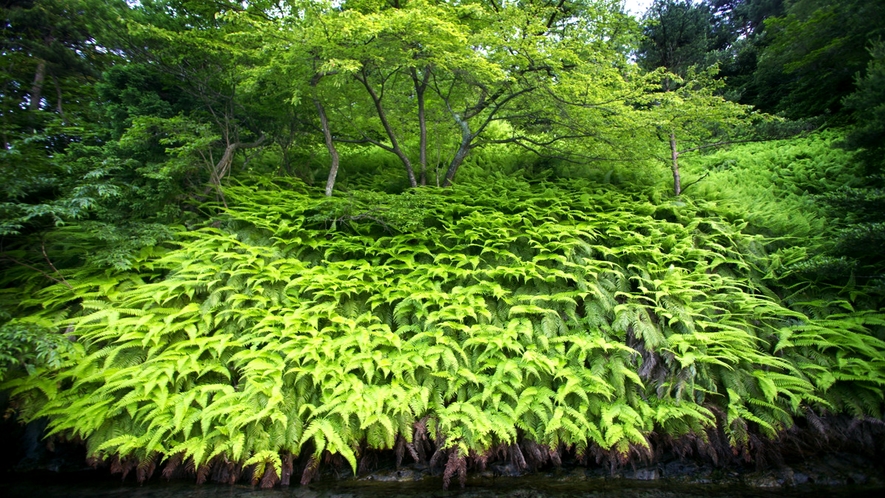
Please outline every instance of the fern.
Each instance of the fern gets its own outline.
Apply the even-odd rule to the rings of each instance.
[[[422,423],[437,446],[462,459],[528,440],[548,448],[603,449],[621,457],[648,447],[650,434],[704,437],[722,412],[730,444],[743,449],[754,426],[773,437],[812,406],[861,416],[881,414],[885,381],[885,343],[875,335],[885,322],[880,314],[854,309],[851,299],[819,299],[780,286],[773,268],[798,258],[783,243],[749,233],[750,225],[730,222],[704,202],[686,199],[680,207],[641,193],[627,193],[586,183],[529,185],[509,178],[492,185],[462,185],[445,192],[360,196],[391,210],[416,205],[416,222],[399,218],[393,229],[329,222],[342,205],[317,206],[317,197],[304,188],[269,184],[231,186],[226,192],[229,208],[217,211],[217,225],[177,232],[175,247],[145,256],[134,269],[112,274],[84,268],[65,276],[73,284],[32,288],[22,304],[30,321],[74,331],[78,359],[6,381],[27,418],[49,417],[51,431],[83,437],[91,456],[145,459],[181,457],[199,468],[219,459],[253,467],[255,475],[282,471],[281,455],[299,455],[308,446],[315,466],[328,454],[339,454],[355,471],[362,449],[392,449],[401,441],[411,442]]]

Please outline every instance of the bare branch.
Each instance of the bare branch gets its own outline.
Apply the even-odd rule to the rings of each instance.
[[[399,157],[405,168],[411,186],[416,188],[417,182],[410,160],[400,148],[396,134],[388,120],[386,112],[382,103],[382,97],[377,94],[370,83],[364,67],[361,72],[353,74],[353,77],[364,86],[375,106],[378,117],[391,143],[391,147],[389,150]],[[370,138],[366,137],[372,143]]]
[[[41,242],[41,251],[44,259],[53,271],[59,278],[54,277],[48,273],[36,267],[18,260],[8,255],[3,255],[2,259],[8,260],[15,264],[28,268],[37,272],[53,282],[60,283],[73,290],[72,285],[68,282],[54,265],[49,258],[45,246],[45,240]]]
[[[690,187],[698,183],[708,176],[711,173],[708,171],[703,175],[699,178],[692,182],[691,182],[683,187],[682,186],[681,192],[683,193]]]
[[[45,260],[55,273],[55,274],[59,276],[61,282],[65,284],[69,289],[73,290],[73,288],[66,280],[63,276],[50,260],[47,253],[45,245],[45,239],[41,243],[41,250]]]
[[[6,255],[2,259],[8,260],[15,264],[31,269],[39,273],[48,279],[53,281],[57,283],[61,283],[65,285],[70,289],[73,290],[72,286],[65,280],[56,278],[42,270],[33,266],[20,261],[10,256]]]
[[[782,138],[752,138],[754,139],[730,140],[726,140],[699,146],[679,151],[679,155],[686,153],[729,145],[746,143],[767,142],[771,141],[782,140]]]

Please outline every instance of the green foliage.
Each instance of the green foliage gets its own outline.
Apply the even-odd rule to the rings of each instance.
[[[885,93],[885,43],[881,40],[870,47],[871,59],[862,76],[858,73],[855,83],[857,90],[846,98],[843,102],[847,109],[853,111],[857,126],[849,132],[846,138],[846,147],[852,150],[861,150],[861,157],[864,161],[868,174],[880,174],[885,172],[885,160],[882,155],[885,150]]]
[[[856,185],[861,172],[853,155],[837,147],[842,135],[834,132],[824,132],[801,138],[772,142],[743,144],[700,156],[687,156],[684,161],[688,183],[707,175],[687,192],[694,198],[707,200],[715,204],[717,210],[733,220],[743,219],[750,223],[747,228],[771,237],[786,237],[784,244],[792,245],[801,240],[806,247],[812,248],[822,241],[817,237],[827,235],[830,212],[812,196],[825,195],[846,185]]]
[[[885,196],[883,192],[883,179],[881,175],[866,178],[868,183],[855,187],[846,186],[818,197],[828,207],[834,216],[839,216],[835,225],[834,241],[831,256],[850,261],[851,275],[863,283],[869,283],[876,288],[875,292],[881,297],[885,296],[885,265],[880,250],[885,239]]]
[[[882,300],[882,263],[879,249],[883,240],[882,224],[883,202],[880,176],[863,177],[869,165],[863,159],[862,152],[845,150],[845,132],[829,131],[783,141],[735,146],[730,149],[686,160],[686,170],[691,176],[702,180],[690,190],[694,197],[712,201],[718,210],[732,220],[747,220],[748,229],[778,239],[771,247],[782,249],[775,257],[777,269],[774,274],[783,276],[791,274],[805,281],[834,284],[859,295],[866,293],[871,300],[868,305],[875,309]]]
[[[685,77],[689,67],[696,66],[702,69],[715,64],[717,51],[725,48],[731,41],[732,35],[719,24],[710,7],[703,3],[696,4],[690,1],[668,0],[655,0],[644,15],[643,39],[640,45],[638,61],[641,66],[650,71],[662,67],[673,73]]]
[[[93,144],[98,131],[90,104],[94,99],[92,78],[116,57],[96,43],[96,37],[106,29],[103,23],[113,16],[118,2],[99,2],[92,0],[34,0],[23,2],[6,2],[0,8],[3,36],[0,46],[0,81],[0,233],[0,237],[17,234],[46,224],[51,225],[78,218],[89,212],[96,194],[107,194],[89,188],[80,176],[86,172],[65,163],[61,157],[73,143]]]
[[[466,470],[466,460],[527,443],[548,454],[561,449],[623,461],[649,449],[651,435],[705,439],[718,425],[736,455],[747,454],[753,432],[773,437],[811,410],[881,417],[885,368],[884,317],[875,311],[875,284],[882,262],[863,255],[882,243],[881,179],[863,183],[857,157],[875,157],[880,48],[846,105],[857,112],[856,153],[833,147],[840,137],[829,132],[787,142],[747,145],[685,161],[686,185],[709,174],[677,202],[664,195],[655,161],[670,156],[675,183],[680,181],[677,158],[744,134],[761,116],[724,99],[713,68],[700,72],[681,67],[710,57],[675,57],[679,76],[640,72],[627,55],[636,26],[610,1],[484,4],[457,2],[271,2],[147,0],[137,3],[40,0],[5,8],[0,124],[0,243],[0,376],[23,420],[47,417],[52,432],[85,440],[89,456],[146,469],[161,459],[205,474],[212,465],[249,466],[269,482],[306,451],[304,483],[331,454],[355,468],[368,450],[391,449],[435,466],[446,457],[444,482]],[[789,15],[766,25],[777,33],[763,63],[793,107],[814,98],[805,86],[779,77],[812,71],[835,53],[855,53],[856,38],[817,36],[809,54],[784,40],[807,27],[832,35],[832,20],[810,0],[789,3]],[[272,171],[316,181],[336,148],[318,141],[320,127],[341,149],[340,195],[325,198],[300,181],[269,177]],[[780,2],[713,2],[750,19],[744,29],[757,33],[757,14]],[[813,283],[811,275],[849,275],[838,288]],[[709,17],[721,12],[677,2],[659,2]],[[96,20],[61,13],[102,5]],[[696,22],[691,47],[705,41]]]
[[[70,363],[70,359],[75,353],[76,348],[72,340],[49,327],[35,323],[30,323],[17,320],[10,320],[0,325],[0,380],[15,376],[9,373],[23,370],[30,374],[34,374],[38,368],[57,369]]]
[[[418,189],[398,195],[360,193],[324,201],[302,185],[259,181],[226,189],[228,209],[218,207],[214,223],[194,230],[178,229],[176,248],[134,260],[129,271],[99,272],[87,268],[64,275],[70,283],[29,290],[21,306],[33,320],[49,320],[74,334],[84,350],[76,364],[36,366],[33,373],[6,381],[26,419],[49,417],[51,431],[84,438],[91,456],[148,461],[158,456],[204,468],[215,458],[280,471],[282,455],[311,451],[315,463],[327,452],[340,455],[354,468],[366,449],[392,449],[400,439],[414,448],[428,438],[457,457],[527,440],[548,448],[570,447],[582,454],[596,447],[622,455],[647,444],[651,432],[673,436],[705,433],[725,413],[725,431],[736,451],[748,445],[748,426],[773,437],[809,408],[880,416],[885,375],[885,344],[869,332],[885,323],[880,315],[810,303],[787,309],[762,280],[773,263],[764,253],[765,237],[746,234],[692,200],[675,203],[589,184],[537,183],[489,177],[482,186],[466,184],[447,189]],[[81,312],[65,311],[76,300]],[[374,216],[359,216],[374,205]]]
[[[820,116],[841,111],[841,100],[854,91],[853,76],[865,67],[870,59],[867,49],[869,43],[881,38],[885,24],[885,8],[879,0],[847,0],[836,2],[825,0],[798,0],[787,4],[785,15],[766,20],[766,30],[769,40],[759,57],[758,68],[754,76],[757,95],[755,104],[767,112],[781,112],[793,118]]]

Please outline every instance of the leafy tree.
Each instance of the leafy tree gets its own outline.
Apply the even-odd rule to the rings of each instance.
[[[853,150],[862,150],[862,157],[867,168],[867,174],[871,175],[882,174],[885,170],[885,42],[879,41],[870,46],[871,59],[864,73],[857,73],[855,83],[857,90],[842,101],[845,107],[853,113],[856,125],[848,134],[846,138],[846,147]]]
[[[643,30],[644,37],[640,44],[638,61],[647,71],[662,67],[673,73],[684,77],[691,66],[697,66],[702,69],[716,62],[718,51],[724,50],[732,40],[732,35],[714,14],[707,4],[697,4],[690,0],[655,0],[643,16],[644,25]]]
[[[722,81],[715,79],[718,68],[714,67],[702,72],[689,69],[684,80],[675,75],[665,76],[667,82],[663,90],[643,96],[647,114],[644,118],[649,130],[653,130],[658,140],[667,144],[669,151],[668,159],[673,179],[673,194],[678,197],[684,189],[679,164],[679,157],[685,154],[703,151],[743,141],[752,140],[749,124],[751,117],[750,108],[727,100],[718,93],[724,85]]]
[[[764,29],[765,20],[771,17],[779,16],[783,13],[785,6],[784,0],[705,0],[704,2],[723,23],[735,34],[747,37],[759,35]]]
[[[767,89],[755,86],[754,77],[757,68],[759,54],[767,44],[770,37],[766,36],[766,19],[782,15],[785,8],[785,0],[706,0],[718,21],[718,25],[729,31],[730,44],[718,57],[721,69],[720,78],[726,80],[726,86],[723,90],[729,99],[746,104],[754,103],[757,95]]]
[[[767,43],[765,19],[780,15],[784,12],[784,0],[706,0],[702,2],[667,0],[657,0],[645,14],[645,37],[640,46],[639,61],[646,69],[665,67],[672,72],[684,76],[689,65],[697,65],[702,69],[718,63],[720,70],[717,78],[725,81],[726,85],[720,89],[729,99],[746,104],[754,104],[756,95],[763,90],[755,85],[754,80],[759,52]]]
[[[15,112],[8,102],[17,98],[22,108],[33,111],[53,108],[60,117],[65,118],[65,101],[71,104],[80,103],[78,88],[96,77],[106,57],[100,47],[96,46],[94,37],[97,26],[109,21],[111,10],[107,4],[90,0],[12,0],[3,3],[0,8],[3,18],[3,39],[0,43],[3,53],[5,73],[3,95],[7,104],[4,108],[4,123],[8,126],[15,117],[24,115],[21,111]],[[30,129],[38,125],[34,116],[30,116]],[[52,94],[47,95],[47,87],[52,88]],[[110,2],[112,6],[120,2]]]
[[[803,118],[840,112],[842,108],[841,100],[854,91],[854,75],[865,67],[870,59],[867,49],[869,42],[877,39],[885,33],[885,4],[877,0],[851,0],[836,2],[825,0],[798,0],[789,4],[784,16],[770,19],[765,24],[770,41],[760,56],[754,83],[757,89],[755,104],[767,112],[782,112],[790,118]]]
[[[16,268],[26,268],[45,278],[44,285],[59,280],[58,267],[62,265],[45,236],[55,227],[91,215],[100,201],[114,195],[117,190],[90,176],[91,166],[73,159],[82,151],[98,147],[104,138],[99,118],[92,105],[95,100],[95,84],[102,70],[118,58],[102,41],[113,28],[110,24],[122,7],[122,2],[33,0],[4,2],[1,7],[3,35],[0,53],[3,81],[0,93],[0,259],[4,272]]]
[[[435,3],[418,1],[389,4],[385,2],[349,2],[318,17],[304,38],[315,67],[310,87],[323,107],[318,109],[327,141],[371,144],[398,157],[410,186],[427,183],[428,149],[447,149],[449,156],[441,184],[449,185],[471,150],[493,143],[513,143],[540,152],[567,137],[590,137],[586,131],[566,133],[557,120],[543,115],[544,103],[562,108],[569,99],[555,94],[573,75],[588,84],[591,72],[597,76],[595,83],[603,94],[607,82],[623,79],[627,54],[613,49],[605,41],[620,39],[628,33],[628,22],[613,2],[572,2],[499,5],[493,2]],[[600,101],[610,101],[611,94],[600,97]],[[431,125],[438,133],[429,134]]]
[[[862,281],[876,281],[880,297],[885,295],[885,261],[882,256],[881,248],[885,241],[885,160],[882,155],[885,151],[885,43],[880,41],[872,45],[870,51],[871,59],[864,73],[856,76],[856,91],[843,100],[846,109],[852,112],[856,123],[846,137],[843,147],[857,151],[857,158],[863,163],[867,177],[861,181],[859,186],[847,186],[823,196],[823,200],[842,218],[834,252],[834,256],[847,256],[858,262],[856,274]]]
[[[209,193],[201,186],[207,182],[223,201],[222,182],[231,173],[237,153],[261,147],[267,140],[261,126],[261,113],[250,107],[248,96],[240,94],[247,70],[253,62],[249,47],[240,47],[229,37],[239,29],[234,25],[237,18],[226,16],[233,12],[262,13],[261,8],[234,2],[218,2],[158,0],[142,2],[131,10],[125,49],[134,65],[131,70],[118,70],[116,74],[126,73],[135,78],[124,84],[138,86],[138,78],[147,77],[167,88],[166,98],[159,98],[155,90],[139,97],[138,105],[122,104],[121,99],[133,99],[127,90],[110,99],[120,101],[108,111],[119,113],[115,120],[132,123],[121,136],[120,144],[137,144],[162,153],[136,167],[140,175],[157,180],[165,179],[184,188],[185,195],[200,196]]]
[[[71,186],[60,186],[71,178],[58,160],[71,144],[90,140],[95,131],[95,118],[90,107],[93,97],[93,85],[102,67],[112,58],[95,40],[95,36],[111,13],[112,5],[86,1],[33,0],[5,2],[1,7],[3,36],[0,42],[0,74],[3,82],[0,88],[0,180],[0,219],[0,236],[17,232],[32,220],[47,219],[55,222],[82,215],[81,206],[59,200],[71,194]]]

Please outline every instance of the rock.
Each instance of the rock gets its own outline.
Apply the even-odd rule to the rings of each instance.
[[[756,472],[745,475],[743,480],[746,485],[751,487],[768,488],[791,486],[795,486],[809,483],[809,481],[814,481],[806,474],[801,472],[797,472],[791,467],[785,466],[779,468],[761,472]]]
[[[489,468],[493,471],[496,476],[513,477],[518,477],[524,474],[519,468],[519,467],[511,463],[503,464],[496,463],[490,465]]]
[[[661,469],[661,477],[671,481],[680,482],[688,484],[709,484],[715,482],[712,476],[713,468],[690,461],[674,460],[659,468]]]
[[[394,470],[373,472],[359,480],[386,482],[412,482],[424,479],[428,474],[423,471],[410,468],[402,468]]]
[[[292,495],[296,498],[319,498],[319,494],[316,492],[306,487],[296,487],[292,489]]]
[[[661,471],[657,468],[642,468],[634,471],[625,475],[625,478],[629,479],[645,481],[650,481],[657,480],[661,478]]]
[[[753,473],[749,474],[744,477],[744,483],[746,486],[758,488],[773,488],[782,487],[776,476],[769,472],[763,472],[761,473]]]

